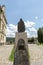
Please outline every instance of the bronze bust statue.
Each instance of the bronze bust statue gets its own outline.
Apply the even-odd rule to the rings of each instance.
[[[25,31],[25,27],[24,22],[21,18],[20,21],[18,23],[18,32],[24,32]]]

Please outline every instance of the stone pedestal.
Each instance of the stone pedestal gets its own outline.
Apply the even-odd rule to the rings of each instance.
[[[15,39],[15,47],[14,50],[15,50],[14,54],[15,52],[14,57],[14,61],[13,65],[30,65],[29,62],[29,56],[28,51],[28,47],[27,43],[28,45],[27,38],[27,33],[25,32],[16,32]]]
[[[18,42],[20,39],[23,39],[25,43],[26,49],[27,47],[27,42],[28,44],[27,39],[27,33],[25,32],[21,32],[23,33],[16,32],[15,39],[15,50],[17,48]],[[20,42],[20,44],[21,44],[21,43]]]

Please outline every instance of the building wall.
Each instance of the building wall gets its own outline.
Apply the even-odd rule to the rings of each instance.
[[[0,44],[5,44],[6,40],[6,23],[7,25],[6,21],[5,12],[3,11],[3,7],[1,5],[2,12],[0,12]]]
[[[0,43],[3,43],[4,41],[4,36],[1,32],[0,34]]]

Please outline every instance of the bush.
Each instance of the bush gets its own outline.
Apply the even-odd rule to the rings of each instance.
[[[43,43],[43,28],[39,28],[38,31],[38,41],[39,43]]]
[[[32,42],[30,43],[34,42],[34,38],[32,36],[32,38],[27,41],[30,42]]]

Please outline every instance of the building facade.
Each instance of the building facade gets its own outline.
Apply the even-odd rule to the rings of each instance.
[[[6,29],[7,22],[5,14],[5,6],[3,5],[4,6],[0,6],[0,44],[5,44],[6,40],[6,31],[7,27]]]

